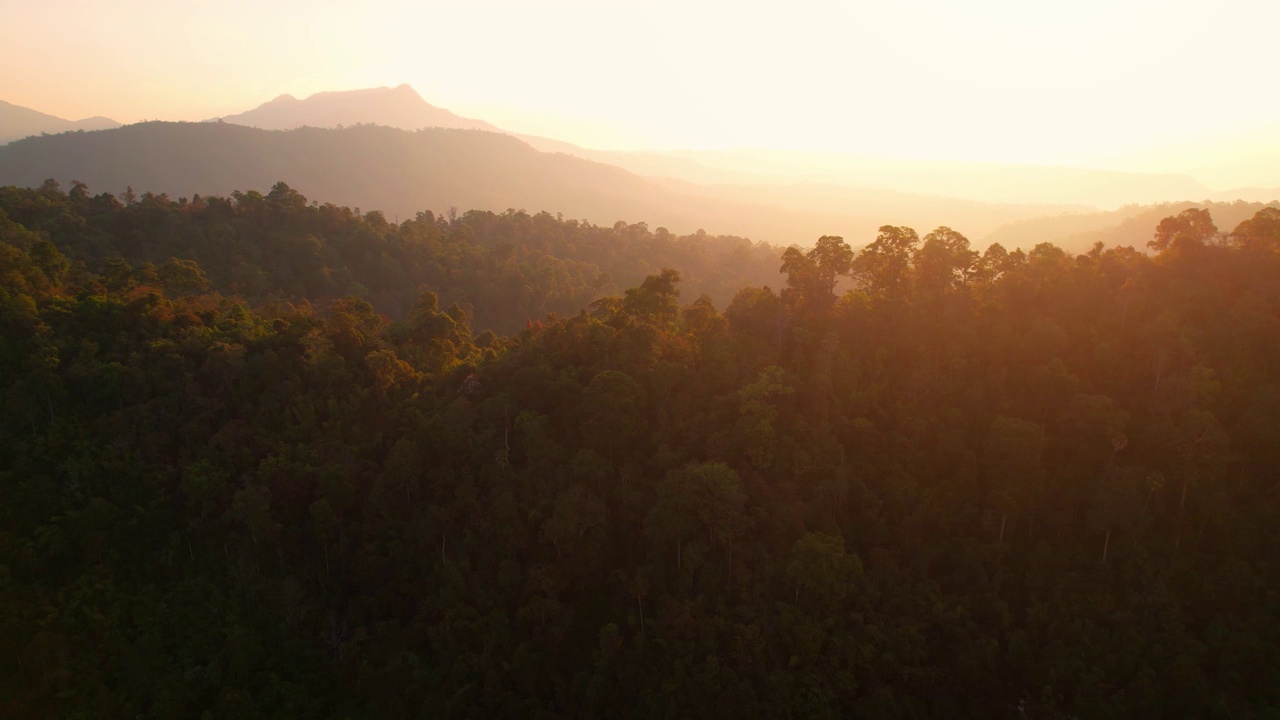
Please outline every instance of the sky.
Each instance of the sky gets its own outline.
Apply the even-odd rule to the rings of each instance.
[[[101,115],[127,123],[145,119],[198,120],[244,111],[278,95],[410,84],[430,103],[516,131],[610,149],[743,147],[840,151],[891,157],[1078,165],[1151,162],[1158,148],[1234,136],[1280,138],[1280,93],[1273,92],[1276,67],[1274,29],[1280,22],[1280,3],[1273,0],[1075,0],[1068,2],[1009,0],[743,3],[653,0],[649,2],[492,0],[449,2],[207,0],[199,3],[143,0],[0,0],[0,99],[70,119]]]

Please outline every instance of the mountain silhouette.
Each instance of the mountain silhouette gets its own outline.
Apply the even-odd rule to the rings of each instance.
[[[772,206],[724,201],[666,187],[619,168],[565,154],[540,152],[512,136],[494,132],[433,128],[413,132],[369,124],[336,129],[265,130],[228,123],[146,122],[97,133],[74,133],[28,138],[0,148],[0,185],[37,186],[47,179],[85,182],[92,192],[122,193],[126,188],[178,197],[228,194],[236,190],[266,190],[281,180],[313,200],[384,212],[388,220],[411,218],[419,211],[508,210],[545,211],[604,225],[641,222],[685,234],[701,229],[773,242],[808,242],[824,233],[844,232],[855,238],[874,237],[877,218],[850,214],[805,212]]]
[[[602,224],[644,222],[685,234],[700,229],[781,244],[807,244],[820,235],[842,235],[857,247],[873,239],[880,224],[909,225],[925,232],[942,224],[953,227],[981,246],[990,238],[1030,246],[1041,241],[1028,232],[1038,219],[1054,219],[1053,228],[1075,227],[1076,238],[1124,220],[1124,213],[1088,213],[1106,197],[1134,195],[1133,202],[1202,199],[1211,194],[1188,177],[1073,169],[878,160],[848,156],[756,151],[704,152],[624,152],[591,150],[562,141],[508,133],[484,121],[465,118],[425,102],[409,85],[401,87],[318,93],[301,100],[284,95],[247,112],[204,123],[141,123],[104,132],[29,138],[0,149],[0,184],[36,186],[48,179],[85,181],[94,192],[148,191],[173,196],[224,195],[238,189],[266,190],[281,179],[314,200],[383,211],[389,218],[410,217],[421,210],[541,210]],[[821,172],[804,171],[818,160],[828,162]],[[984,201],[973,195],[998,195],[1003,202]],[[1060,237],[1069,250],[1088,248]],[[90,127],[114,121],[93,119],[81,122]],[[19,107],[29,116],[57,119]]]
[[[119,127],[121,124],[109,118],[97,116],[76,121],[72,121],[0,100],[0,145],[19,139],[44,133],[53,134],[66,132],[99,130]]]
[[[409,85],[403,84],[393,88],[383,87],[367,89],[316,93],[300,100],[287,93],[246,112],[217,118],[223,122],[271,130],[286,130],[304,127],[332,128],[361,124],[375,124],[407,130],[426,128],[445,128],[502,132],[499,128],[483,121],[461,117],[447,110],[429,104]]]
[[[432,128],[412,132],[379,125],[354,125],[340,129],[306,127],[293,130],[266,130],[229,123],[146,122],[95,133],[72,133],[28,138],[0,148],[0,185],[38,186],[47,179],[86,182],[92,192],[122,193],[126,188],[176,197],[226,195],[236,190],[266,191],[281,179],[312,200],[384,212],[389,220],[412,218],[419,211],[477,210],[548,212],[604,225],[641,222],[685,234],[701,229],[778,244],[808,244],[821,235],[841,235],[857,246],[871,241],[882,224],[906,224],[925,232],[945,223],[979,243],[1003,224],[1079,210],[1065,206],[994,204],[873,189],[813,184],[724,186],[642,176],[619,167],[565,153],[540,152],[514,136],[497,132]]]

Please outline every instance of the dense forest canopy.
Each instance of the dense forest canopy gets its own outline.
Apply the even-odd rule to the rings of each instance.
[[[539,213],[422,215],[395,225],[379,214],[310,204],[286,186],[224,198],[113,197],[53,185],[0,189],[0,711],[5,717],[1222,717],[1269,717],[1280,706],[1280,211],[1268,207],[1224,234],[1207,211],[1193,207],[1157,223],[1147,251],[1100,246],[1076,257],[1045,243],[1028,252],[973,248],[960,232],[885,225],[861,253],[837,236],[782,251],[732,238],[680,237],[630,224],[601,229]]]
[[[240,295],[255,304],[269,300],[322,303],[348,295],[365,299],[390,318],[403,319],[425,287],[472,314],[476,327],[509,334],[550,313],[574,314],[598,298],[615,294],[665,267],[680,267],[688,293],[706,294],[723,306],[740,287],[778,282],[777,249],[732,236],[711,236],[704,232],[678,237],[662,227],[650,230],[645,223],[617,223],[607,228],[544,213],[471,211],[438,216],[426,210],[397,225],[381,213],[313,203],[284,183],[276,183],[268,193],[236,191],[230,198],[196,196],[174,200],[163,194],[91,194],[87,185],[76,183],[65,193],[54,183],[45,183],[41,191],[0,187],[0,219],[52,237],[67,257],[99,269],[108,261],[139,267],[143,273],[163,272],[174,260],[195,262],[212,290]]]

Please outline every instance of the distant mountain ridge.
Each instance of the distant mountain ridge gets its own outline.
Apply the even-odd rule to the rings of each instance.
[[[66,132],[99,130],[116,128],[122,124],[109,118],[99,116],[73,121],[0,100],[0,145],[31,136],[43,134],[54,134]]]
[[[588,149],[560,140],[511,133],[484,121],[462,117],[426,102],[412,87],[402,86],[316,93],[301,100],[284,94],[251,110],[202,123],[141,123],[110,135],[111,142],[74,140],[29,144],[0,155],[0,184],[37,185],[47,177],[88,182],[94,191],[121,192],[125,186],[174,196],[227,193],[236,188],[267,188],[282,179],[315,199],[407,216],[424,209],[542,210],[609,224],[619,219],[690,232],[699,228],[782,244],[809,244],[819,235],[841,234],[856,246],[872,241],[880,224],[909,225],[924,233],[940,225],[952,226],[981,247],[996,239],[1011,247],[1053,241],[1072,251],[1086,251],[1085,239],[1128,218],[1136,204],[1223,199],[1189,176],[1086,169],[970,163],[935,163],[824,153],[759,150],[626,152]],[[416,131],[421,129],[485,131],[477,133],[306,133],[294,135],[270,132],[359,126]],[[1276,198],[1269,190],[1250,188],[1247,199],[1266,201]],[[28,109],[49,128],[52,121],[75,125]],[[182,141],[213,143],[209,151],[185,146]],[[225,131],[193,130],[191,125],[229,126]],[[82,121],[88,128],[115,122],[102,118]],[[259,130],[259,134],[234,132],[240,126]]]
[[[1214,193],[1192,176],[1169,172],[1133,172],[1105,169],[970,162],[934,162],[834,153],[761,149],[642,151],[617,151],[582,148],[566,142],[534,136],[517,135],[535,148],[548,152],[563,152],[622,167],[638,174],[720,187],[716,195],[735,194],[744,201],[771,187],[816,186],[843,186],[847,195],[902,194],[997,205],[1026,205],[1083,206],[1087,209],[1205,198]]]
[[[881,219],[851,214],[809,212],[708,198],[668,188],[619,168],[564,154],[541,153],[510,135],[482,131],[433,128],[413,132],[376,125],[272,131],[226,123],[146,122],[103,132],[29,138],[0,148],[0,185],[38,186],[46,179],[86,182],[92,192],[120,193],[128,186],[140,194],[147,191],[178,197],[225,195],[239,188],[265,191],[281,179],[305,195],[320,201],[384,212],[388,220],[406,219],[423,210],[509,210],[544,211],[607,225],[620,221],[666,227],[676,233],[691,233],[699,229],[777,243],[809,243],[822,234],[843,233],[852,239],[872,238]]]
[[[732,234],[781,245],[807,245],[823,234],[842,235],[855,247],[870,242],[881,224],[909,225],[924,233],[943,223],[969,235],[977,246],[986,247],[986,236],[1000,224],[1064,213],[1064,207],[1000,205],[834,186],[794,185],[725,187],[643,177],[619,167],[566,154],[540,152],[513,136],[495,132],[434,128],[412,132],[379,125],[360,125],[337,129],[264,130],[231,123],[186,123],[146,122],[95,133],[70,133],[23,139],[0,148],[0,185],[38,186],[46,179],[87,182],[92,192],[122,193],[126,188],[178,197],[225,195],[237,189],[267,190],[279,179],[316,200],[383,212],[389,220],[406,219],[421,211],[522,209],[532,213],[545,211],[606,225],[641,222],[685,234],[702,228],[714,234]],[[1017,232],[1027,247],[1052,238]],[[1112,224],[1107,212],[1079,230]],[[1083,252],[1087,247],[1063,242],[1064,249]]]
[[[1163,218],[1175,216],[1190,208],[1207,210],[1219,231],[1230,231],[1265,207],[1280,207],[1280,201],[1274,199],[1261,201],[1234,200],[1229,202],[1206,201],[1165,203],[1129,206],[1115,211],[1039,217],[1010,223],[985,237],[985,242],[997,242],[1007,247],[1029,248],[1041,242],[1049,242],[1061,247],[1082,251],[1099,242],[1108,247],[1130,246],[1145,251],[1155,228]]]
[[[357,90],[322,92],[301,99],[285,94],[245,112],[216,118],[222,122],[273,130],[289,130],[307,126],[325,128],[363,124],[375,124],[407,130],[436,127],[441,128],[505,132],[484,121],[459,116],[447,110],[428,104],[410,85],[402,84],[394,88],[384,87]]]
[[[1175,173],[1138,173],[1096,169],[961,162],[930,162],[815,152],[748,149],[715,151],[647,151],[631,152],[591,149],[562,140],[510,132],[481,120],[465,118],[426,102],[411,86],[400,86],[317,93],[301,100],[285,94],[250,111],[220,118],[223,122],[267,129],[292,129],[306,126],[332,128],[357,124],[374,124],[410,130],[431,127],[484,130],[509,134],[544,152],[560,153],[617,166],[639,175],[718,187],[712,194],[742,202],[759,203],[761,194],[772,186],[841,185],[850,189],[843,195],[868,199],[883,190],[982,203],[1057,206],[1049,212],[1060,212],[1068,206],[1117,207],[1125,204],[1201,199],[1213,192],[1193,178]],[[777,193],[794,197],[791,191]],[[792,202],[777,202],[792,207]]]

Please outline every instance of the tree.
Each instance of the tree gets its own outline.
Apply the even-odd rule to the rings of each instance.
[[[1265,249],[1274,250],[1280,249],[1280,208],[1272,207],[1264,207],[1251,218],[1240,223],[1230,234],[1230,239],[1237,247],[1261,250]]]
[[[1184,251],[1204,246],[1214,240],[1219,233],[1207,209],[1189,208],[1176,216],[1163,219],[1156,228],[1153,240],[1148,242],[1148,247],[1162,253],[1168,251]]]
[[[645,519],[644,530],[647,537],[657,545],[664,548],[660,552],[665,553],[667,548],[674,546],[677,570],[683,570],[683,545],[698,529],[698,517],[694,494],[689,491],[688,483],[682,475],[672,472],[656,485],[656,501]]]
[[[940,293],[967,281],[978,258],[977,253],[970,249],[968,238],[948,227],[943,226],[926,235],[922,246],[915,251],[914,260],[918,280],[923,290],[933,293]]]
[[[582,431],[589,442],[612,461],[617,451],[631,446],[632,437],[641,427],[644,397],[644,388],[627,374],[616,370],[606,370],[595,375],[584,391],[580,408],[583,415]]]
[[[840,236],[822,236],[811,250],[804,252],[793,246],[787,249],[782,256],[783,263],[779,271],[787,275],[788,290],[783,294],[801,307],[827,308],[834,302],[836,297],[835,289],[840,278],[850,274],[853,260],[853,251]]]
[[[1092,524],[1104,532],[1104,539],[1101,558],[1102,564],[1106,564],[1110,555],[1113,531],[1124,523],[1125,519],[1133,516],[1137,508],[1137,494],[1133,471],[1125,472],[1113,465],[1109,465],[1099,476],[1097,490],[1090,518]]]
[[[46,240],[40,240],[34,244],[29,252],[32,263],[41,270],[50,282],[55,285],[61,284],[69,263],[65,256],[57,250],[56,246]]]
[[[159,268],[159,277],[167,292],[172,295],[186,295],[199,293],[207,291],[209,287],[209,281],[201,267],[195,261],[170,258]]]
[[[990,497],[1001,515],[999,542],[1003,543],[1008,515],[1012,512],[1029,509],[1043,476],[1041,458],[1045,444],[1043,434],[1039,425],[1015,418],[998,417],[990,424],[982,457],[982,469],[990,484]]]
[[[590,529],[604,524],[608,520],[607,507],[592,490],[583,484],[575,484],[568,487],[557,496],[552,516],[546,520],[542,528],[544,537],[554,545],[558,556],[575,545]]]
[[[626,290],[623,302],[623,311],[635,318],[665,322],[673,318],[678,307],[677,302],[679,294],[680,272],[665,267],[659,274],[647,276],[639,287]]]
[[[748,456],[756,468],[767,468],[772,464],[775,452],[776,422],[779,415],[778,403],[780,399],[795,394],[795,390],[785,382],[783,369],[778,366],[769,366],[760,371],[752,383],[743,387],[738,393],[739,409],[738,432],[745,442]]]
[[[266,198],[267,204],[277,210],[296,210],[306,208],[308,199],[289,186],[284,182],[279,180],[271,189]]]
[[[658,500],[645,522],[646,535],[662,544],[675,546],[678,569],[683,567],[683,544],[699,530],[706,532],[711,543],[718,541],[726,543],[728,548],[728,572],[732,578],[732,550],[734,538],[747,527],[747,518],[744,511],[746,498],[740,477],[733,469],[722,463],[694,463],[668,473],[656,488]]]
[[[352,297],[344,297],[333,302],[329,308],[329,313],[326,323],[326,333],[336,349],[345,354],[361,353],[368,347],[376,347],[379,343],[382,329],[386,321],[375,312],[371,304],[364,300]]]
[[[337,517],[328,498],[321,498],[310,505],[309,511],[313,531],[323,550],[324,569],[326,578],[330,575],[329,554],[329,547],[339,526]]]
[[[786,574],[793,585],[795,602],[799,602],[802,596],[822,611],[835,612],[850,591],[853,579],[863,571],[859,557],[846,553],[844,538],[839,535],[809,532],[795,542],[792,548]]]
[[[917,233],[909,227],[884,225],[880,228],[876,241],[864,248],[853,262],[853,270],[873,296],[883,299],[899,299],[907,292],[912,255],[920,241]]]

